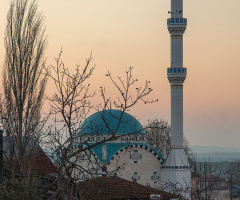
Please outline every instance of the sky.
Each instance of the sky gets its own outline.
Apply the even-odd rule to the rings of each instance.
[[[61,47],[63,51],[62,61],[71,69],[75,69],[76,63],[84,67],[85,61],[92,51],[93,57],[92,65],[96,65],[91,81],[92,91],[96,91],[96,95],[92,100],[92,105],[100,103],[99,86],[106,87],[106,94],[112,97],[116,97],[116,90],[105,75],[109,70],[113,76],[125,77],[125,72],[129,66],[133,66],[133,76],[139,79],[138,86],[143,86],[146,80],[150,81],[153,92],[147,99],[159,99],[157,103],[149,104],[138,103],[128,112],[138,119],[145,126],[149,120],[160,119],[170,122],[170,87],[167,77],[167,69],[170,65],[170,36],[167,29],[167,18],[169,18],[170,0],[45,0],[38,0],[39,9],[45,16],[46,33],[48,40],[48,47],[46,51],[47,65],[54,65]],[[184,85],[184,133],[192,146],[216,146],[240,148],[240,50],[240,11],[240,0],[184,0],[183,16],[188,19],[188,25],[184,37],[184,66],[189,70]],[[4,44],[4,32],[6,24],[6,17],[10,0],[3,0],[0,7],[0,67],[2,71],[5,53]],[[54,87],[47,87],[47,96],[53,92]],[[49,108],[46,101],[44,107]]]

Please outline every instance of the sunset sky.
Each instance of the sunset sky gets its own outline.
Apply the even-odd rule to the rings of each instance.
[[[63,52],[63,60],[66,66],[72,69],[79,63],[82,67],[86,59],[93,50],[93,58],[92,65],[97,64],[91,80],[92,90],[97,93],[92,102],[96,104],[100,101],[99,90],[100,86],[106,87],[107,95],[116,94],[114,89],[105,75],[109,69],[114,76],[125,76],[126,69],[130,66],[134,67],[134,76],[140,80],[139,84],[144,85],[145,80],[150,80],[153,91],[149,99],[159,98],[158,102],[146,105],[140,103],[131,109],[130,113],[138,119],[143,125],[147,124],[148,119],[152,120],[156,118],[167,120],[170,124],[170,87],[167,77],[167,69],[170,65],[170,36],[167,29],[167,18],[169,18],[170,0],[45,0],[39,0],[39,9],[45,16],[46,31],[48,39],[48,47],[46,53],[48,65],[54,64],[55,60],[62,46]],[[240,148],[240,35],[240,0],[184,0],[183,16],[188,19],[188,26],[184,36],[184,66],[189,70],[184,85],[184,132],[191,145],[209,145]],[[4,43],[4,32],[6,24],[6,18],[10,0],[2,0],[0,7],[0,68],[2,69],[5,54]],[[47,94],[51,94],[52,87],[47,87]]]

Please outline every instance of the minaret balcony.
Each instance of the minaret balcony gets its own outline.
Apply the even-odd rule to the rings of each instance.
[[[187,72],[187,69],[185,68],[180,67],[176,68],[170,67],[172,68],[168,68],[167,71],[168,76],[170,74],[185,74],[186,76]]]
[[[171,35],[180,35],[184,34],[185,31],[187,26],[187,19],[185,18],[169,18],[167,21],[167,23],[168,29]]]
[[[187,25],[187,19],[185,18],[168,18],[167,21],[167,25]]]
[[[167,71],[167,75],[168,79],[171,84],[183,84],[184,81],[186,77],[187,71],[187,69],[186,68],[182,68],[178,67],[180,68],[168,68]]]

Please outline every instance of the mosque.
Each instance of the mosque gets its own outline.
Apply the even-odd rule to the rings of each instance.
[[[152,187],[159,186],[160,181],[160,169],[165,160],[160,153],[148,144],[148,135],[144,130],[142,126],[136,118],[125,112],[124,113],[119,110],[112,109],[96,112],[85,120],[80,127],[78,134],[75,137],[75,149],[80,142],[87,141],[88,145],[91,146],[103,140],[106,140],[115,134],[116,138],[114,139],[95,146],[91,148],[92,155],[91,156],[91,164],[89,163],[89,159],[83,163],[85,167],[92,170],[93,175],[97,176],[106,174],[109,175],[116,175],[124,179],[137,182],[143,185],[147,185]],[[75,176],[79,175],[79,171],[75,171]],[[85,174],[80,171],[80,175]],[[84,155],[85,157],[89,157],[90,156]],[[96,162],[92,163],[96,160]]]
[[[93,165],[88,164],[85,167],[89,166],[99,172],[100,171],[107,174],[111,172],[125,179],[137,181],[139,184],[154,186],[162,185],[166,183],[171,183],[177,186],[180,185],[183,191],[191,186],[191,171],[189,163],[184,152],[183,141],[183,86],[187,73],[187,68],[183,67],[183,35],[187,26],[187,19],[183,17],[183,0],[171,0],[171,11],[167,12],[172,15],[167,20],[167,26],[170,34],[171,46],[171,64],[167,71],[167,75],[171,89],[171,150],[166,160],[152,147],[148,143],[148,136],[139,122],[135,118],[128,114],[117,110],[109,110],[97,112],[86,119],[81,126],[79,132],[76,137],[76,142],[87,141],[89,145],[94,145],[90,152],[91,160],[97,161]],[[96,144],[103,139],[107,139],[108,141],[103,144]],[[108,140],[114,134],[119,137],[113,140]],[[185,199],[191,199],[190,195],[185,195]],[[82,155],[86,157],[88,155]]]

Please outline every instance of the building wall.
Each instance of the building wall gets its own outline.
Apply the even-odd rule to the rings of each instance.
[[[162,169],[161,172],[161,186],[166,188],[166,190],[164,191],[171,192],[175,192],[178,190],[186,199],[192,199],[190,198],[191,194],[191,170],[189,169]],[[175,189],[176,191],[174,191]]]
[[[78,179],[78,181],[81,181],[89,179],[94,177],[101,176],[102,176],[102,173],[101,164],[98,160],[96,156],[93,152],[88,150],[88,151],[83,152],[78,154],[70,159],[70,160],[74,165],[74,167],[71,174],[72,174],[72,178]],[[76,149],[73,149],[73,153],[75,150]],[[71,167],[72,167],[71,163],[70,166]]]
[[[112,159],[107,167],[108,172],[112,172],[112,173],[116,172],[118,176],[124,179],[131,181],[133,181],[133,179],[136,179],[137,183],[144,185],[149,185],[147,186],[155,187],[159,186],[160,182],[160,174],[161,160],[158,160],[155,155],[147,150],[140,148],[134,147],[129,149],[125,149],[116,155],[113,160]],[[135,160],[136,156],[136,151],[138,152],[140,156],[139,160]],[[135,151],[135,157],[133,154]],[[115,170],[119,167],[121,167],[117,170]]]

